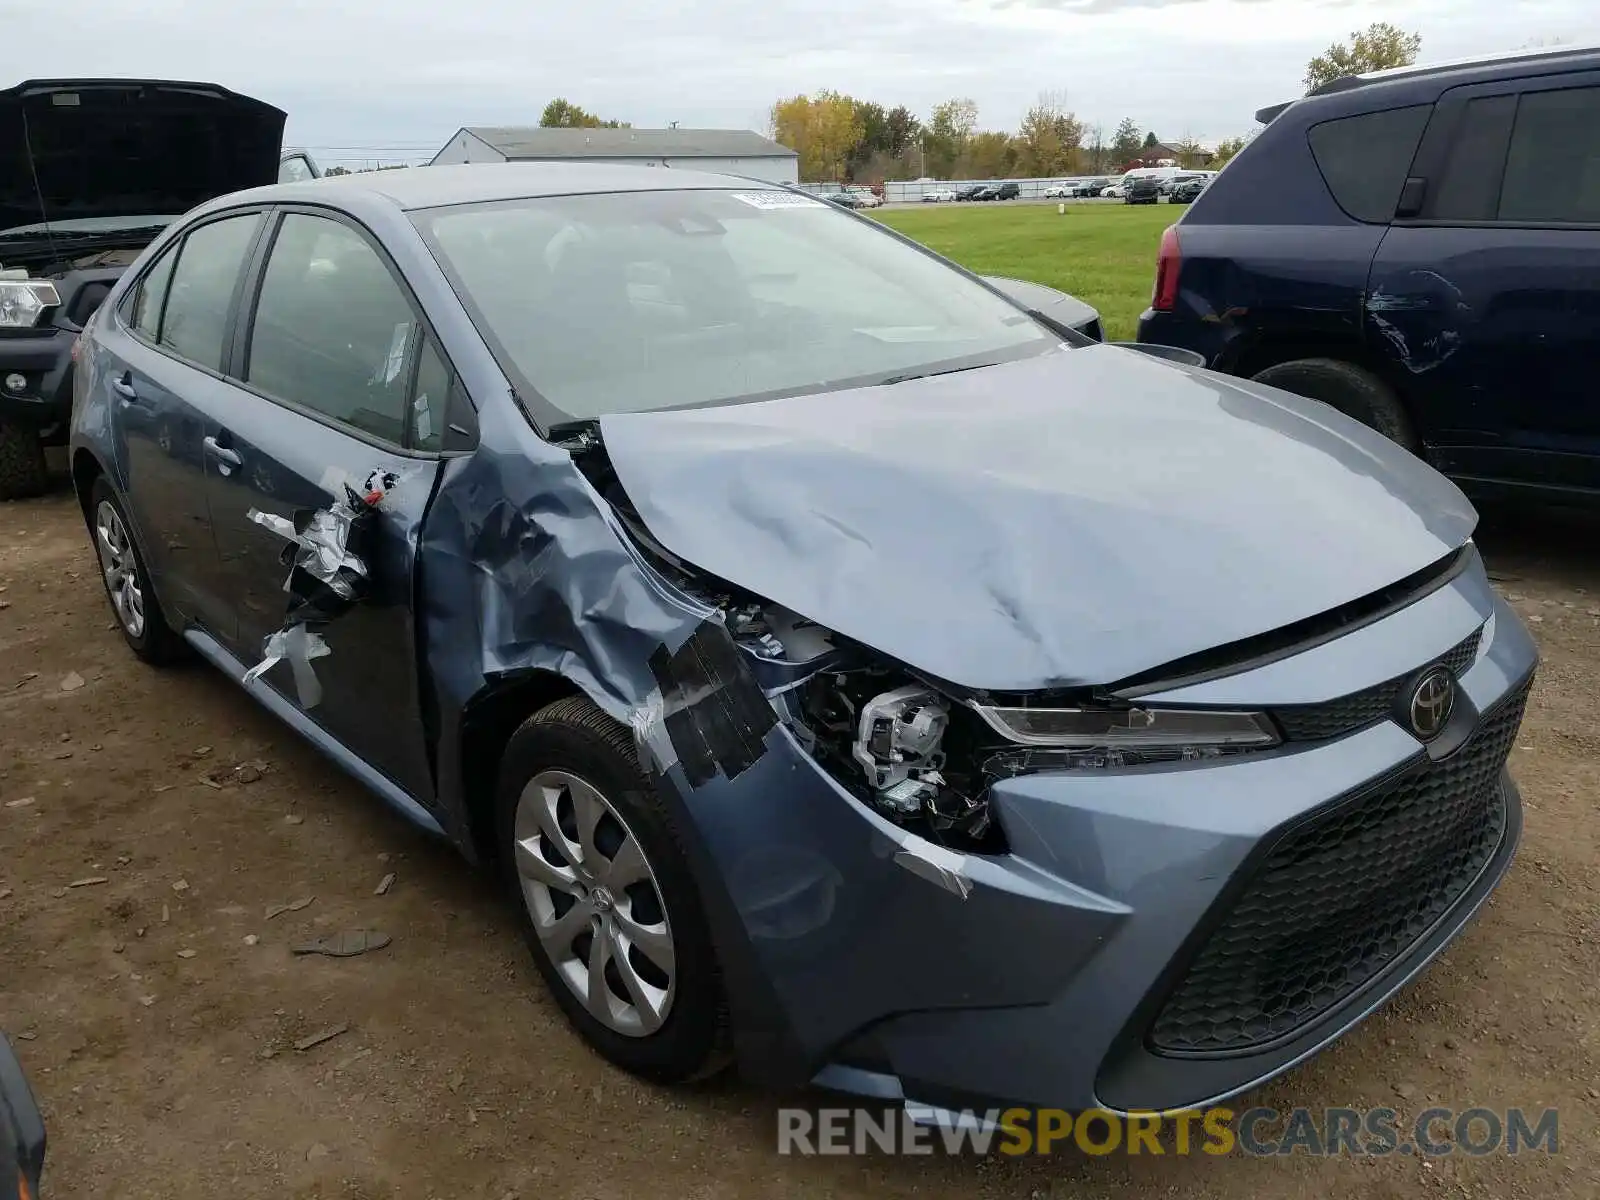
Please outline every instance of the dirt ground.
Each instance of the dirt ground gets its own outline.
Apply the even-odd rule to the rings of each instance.
[[[1600,794],[1600,569],[1595,522],[1538,513],[1496,516],[1481,538],[1503,589],[1532,623],[1546,660],[1513,761],[1528,804],[1525,844],[1511,876],[1474,926],[1420,982],[1333,1050],[1248,1100],[1280,1106],[1560,1108],[1560,1154],[1513,1158],[1340,1160],[1167,1157],[781,1158],[775,1153],[777,1098],[728,1079],[682,1091],[646,1087],[601,1063],[563,1026],[490,886],[445,848],[410,830],[213,671],[200,666],[159,673],[136,662],[115,632],[75,504],[67,492],[0,509],[0,1018],[31,1074],[50,1128],[46,1197],[208,1197],[693,1198],[1008,1197],[1600,1196],[1595,1121],[1600,1099],[1595,797]],[[352,960],[293,957],[289,948],[309,935],[370,927],[393,935],[389,949]],[[341,1027],[341,1034],[302,1052],[296,1042]],[[309,905],[268,919],[268,908],[311,897]]]

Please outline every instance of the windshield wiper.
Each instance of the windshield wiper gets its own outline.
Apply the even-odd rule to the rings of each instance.
[[[910,372],[890,376],[879,382],[878,386],[889,386],[910,381],[980,369],[998,365],[998,363],[987,362],[924,372]]]

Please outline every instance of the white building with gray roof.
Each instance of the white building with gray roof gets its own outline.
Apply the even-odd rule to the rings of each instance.
[[[485,127],[462,127],[432,159],[430,165],[496,162],[574,161],[619,163],[637,166],[680,167],[752,177],[773,183],[798,183],[798,159],[795,151],[757,133],[743,130],[598,128]]]

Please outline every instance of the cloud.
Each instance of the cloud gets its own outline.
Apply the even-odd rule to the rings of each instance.
[[[1329,8],[1330,0],[779,0],[598,0],[572,5],[529,5],[523,0],[227,0],[96,0],[90,27],[26,21],[27,73],[36,77],[98,75],[209,79],[278,105],[289,113],[289,137],[330,161],[425,158],[461,125],[534,123],[548,99],[561,94],[595,112],[645,125],[762,127],[774,99],[828,87],[925,114],[953,94],[973,97],[985,128],[1013,129],[1042,91],[1064,92],[1080,116],[1112,128],[1124,115],[1165,137],[1217,138],[1249,130],[1254,109],[1297,94],[1306,61],[1355,27],[1382,18],[1423,32],[1425,55],[1443,57],[1507,47],[1537,36],[1600,40],[1600,10],[1589,0],[1528,0],[1511,10],[1492,0],[1346,0],[1350,8]],[[0,0],[0,37],[25,25],[19,0]]]
[[[993,0],[996,8],[1010,8],[1021,7],[1052,10],[1077,15],[1091,15],[1142,9],[1162,9],[1184,4],[1204,3],[1206,0]],[[1271,0],[1233,0],[1237,3],[1267,3]]]

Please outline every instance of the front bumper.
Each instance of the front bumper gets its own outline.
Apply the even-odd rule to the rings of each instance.
[[[71,352],[76,333],[65,328],[51,326],[27,331],[7,331],[0,335],[0,419],[42,428],[66,422],[70,418],[72,399],[72,367]],[[5,380],[12,375],[21,375],[25,381],[24,388],[15,391],[5,386]]]
[[[1429,750],[1390,719],[1346,736],[1213,763],[1030,775],[997,783],[990,794],[1012,849],[1003,856],[961,855],[921,843],[858,804],[804,755],[781,725],[769,735],[768,753],[740,778],[679,792],[704,868],[700,873],[724,958],[742,1067],[755,1078],[792,1083],[799,1072],[820,1085],[942,1109],[1036,1106],[1164,1111],[1197,1106],[1254,1087],[1326,1046],[1394,994],[1460,931],[1508,868],[1521,830],[1521,801],[1502,768],[1520,710],[1483,776],[1500,821],[1463,882],[1395,936],[1402,940],[1369,976],[1294,1028],[1222,1053],[1174,1053],[1152,1047],[1151,1028],[1221,922],[1227,920],[1269,853],[1294,830],[1353,811],[1447,765],[1444,736]],[[1503,704],[1516,705],[1538,659],[1532,640],[1475,567],[1398,614],[1301,654],[1201,686],[1218,705],[1259,690],[1259,703],[1318,703],[1342,695],[1347,681],[1382,679],[1416,669],[1482,627],[1479,656],[1459,673],[1462,719],[1474,727]]]

